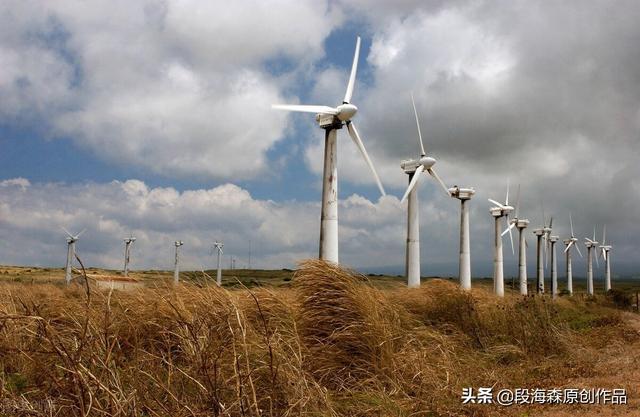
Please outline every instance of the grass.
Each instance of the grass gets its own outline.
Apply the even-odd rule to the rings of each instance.
[[[320,261],[306,261],[296,272],[284,270],[278,278],[261,277],[261,285],[250,288],[241,283],[257,277],[250,272],[228,289],[206,284],[195,276],[176,287],[161,285],[122,292],[107,292],[79,285],[68,288],[38,280],[31,285],[13,282],[0,283],[0,404],[16,404],[11,415],[122,416],[458,416],[527,415],[520,411],[476,405],[462,406],[459,398],[463,387],[553,387],[597,373],[595,365],[608,345],[637,352],[640,337],[611,298],[563,298],[554,303],[545,297],[497,299],[482,287],[466,293],[449,280],[429,280],[419,289],[409,290],[400,285],[390,285]],[[264,286],[264,279],[275,279],[283,285]],[[635,393],[632,381],[617,381]]]

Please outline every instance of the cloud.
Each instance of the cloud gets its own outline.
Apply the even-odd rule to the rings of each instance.
[[[4,2],[0,8],[0,121],[11,124],[20,119],[26,124],[43,123],[45,135],[52,137],[68,137],[97,156],[121,164],[132,164],[159,175],[189,178],[248,179],[271,174],[266,153],[287,132],[286,114],[271,111],[270,104],[284,101],[286,82],[324,53],[323,40],[341,18],[337,9],[318,1],[259,3],[242,1],[224,5],[194,1],[149,0],[144,2],[106,1],[89,3],[73,0],[56,2],[16,1]],[[279,65],[287,70],[273,71],[269,67]]]
[[[5,237],[0,244],[0,263],[50,266],[62,265],[66,255],[63,227],[74,233],[87,228],[78,244],[79,255],[86,265],[119,269],[122,263],[123,239],[131,233],[137,237],[132,258],[133,269],[172,269],[174,240],[184,240],[183,268],[196,270],[214,264],[210,249],[214,240],[222,240],[225,245],[225,266],[232,255],[240,266],[246,266],[251,246],[253,268],[272,268],[294,267],[299,260],[317,257],[320,204],[316,203],[291,201],[278,202],[254,198],[247,190],[229,183],[214,188],[179,191],[165,187],[151,188],[140,180],[114,181],[107,183],[33,183],[17,178],[0,181],[0,234]],[[388,196],[372,201],[358,194],[343,196],[339,205],[341,263],[368,271],[403,273],[406,232],[406,206],[400,204],[396,197]],[[457,200],[438,195],[433,197],[422,189],[420,196],[421,250],[424,275],[453,275],[457,269],[459,221],[459,204]],[[471,230],[473,276],[490,276],[492,255],[493,223],[484,204],[486,195],[480,192],[471,202]],[[634,250],[633,241],[609,226],[609,240],[613,241],[616,273],[631,273],[626,256]],[[506,277],[516,273],[516,258],[510,254],[508,239],[505,238]],[[577,232],[592,234],[584,219],[587,209],[573,214]],[[534,238],[529,234],[529,266],[533,274],[535,254]],[[578,276],[584,269],[582,262],[576,261],[574,268]],[[633,180],[633,188],[639,191],[640,182]],[[554,227],[561,221],[556,217]],[[531,231],[536,224],[533,218]]]
[[[214,239],[225,241],[225,254],[238,258],[241,266],[246,263],[251,241],[253,265],[264,268],[292,267],[298,260],[317,256],[320,204],[291,201],[281,202],[254,199],[246,189],[227,183],[214,188],[179,191],[172,188],[151,188],[141,181],[132,179],[123,182],[66,184],[58,183],[30,183],[17,178],[0,181],[0,230],[4,237],[0,254],[0,262],[7,264],[59,265],[64,259],[64,227],[74,233],[87,228],[78,245],[79,254],[86,264],[120,268],[122,254],[122,239],[132,233],[137,237],[132,263],[133,268],[170,268],[173,240],[185,240],[184,253],[185,267],[195,269],[210,264],[210,249]],[[384,255],[384,247],[401,247],[402,224],[398,199],[384,199],[376,203],[354,195],[341,204],[342,217],[341,242],[345,263],[366,261],[366,254],[360,254],[359,249],[367,246],[369,251]],[[390,242],[387,233],[391,230],[399,238]],[[366,243],[369,238],[379,239],[377,244]],[[367,264],[382,266],[381,260]]]

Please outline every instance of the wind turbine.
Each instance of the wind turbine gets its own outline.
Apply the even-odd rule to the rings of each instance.
[[[349,134],[371,170],[381,193],[384,197],[385,192],[377,173],[352,120],[358,109],[351,102],[356,77],[360,48],[360,37],[357,37],[355,52],[350,75],[345,95],[341,104],[336,107],[313,105],[272,105],[274,109],[291,111],[316,113],[316,120],[321,128],[325,129],[325,142],[320,237],[319,252],[320,259],[338,263],[338,195],[337,172],[337,131],[346,124]]]
[[[222,286],[221,258],[222,253],[223,255],[223,248],[224,244],[221,242],[215,241],[213,249],[218,251],[217,252],[217,271],[216,282],[218,286]]]
[[[176,241],[174,242],[175,248],[175,259],[174,278],[174,282],[176,285],[179,281],[179,247],[183,245],[185,243],[182,241]]]
[[[461,203],[460,234],[459,265],[459,278],[461,287],[466,290],[471,288],[470,248],[469,225],[469,207],[468,202],[476,192],[473,188],[461,188],[456,185],[448,190],[451,197],[459,199]]]
[[[71,282],[72,278],[72,264],[76,254],[75,249],[75,244],[79,239],[79,237],[87,230],[84,229],[76,235],[74,235],[65,229],[63,227],[62,229],[67,235],[66,241],[68,245],[66,266],[65,267],[65,281],[68,286]]]
[[[572,246],[576,249],[580,256],[583,257],[582,253],[581,253],[577,244],[578,240],[575,236],[572,221],[571,213],[569,213],[571,233],[571,237],[567,239],[563,240],[563,242],[566,246],[564,251],[566,256],[566,266],[567,284],[567,288],[569,295],[573,295],[572,274],[572,255],[570,250]]]
[[[592,262],[592,255],[593,249],[597,247],[598,242],[595,239],[595,226],[594,228],[593,239],[585,238],[585,245],[587,248],[587,291],[588,295],[594,295],[593,271]],[[598,262],[597,257],[596,258],[596,262]]]
[[[128,275],[130,258],[131,244],[136,241],[136,238],[131,235],[129,236],[131,237],[123,239],[125,244],[124,261],[124,276],[127,277]]]
[[[498,296],[503,297],[504,295],[504,279],[503,262],[502,239],[500,221],[501,218],[506,216],[507,228],[511,241],[512,252],[514,252],[513,240],[511,230],[508,226],[509,224],[509,214],[515,209],[509,205],[509,185],[507,182],[507,191],[504,205],[492,199],[487,200],[496,206],[490,208],[490,214],[494,217],[495,223],[494,259],[494,272],[493,276],[494,280],[494,291]]]
[[[520,187],[519,185],[516,199],[515,214],[514,218],[510,221],[509,230],[502,231],[502,237],[515,226],[519,232],[519,245],[518,268],[518,276],[519,280],[520,294],[526,296],[528,293],[528,285],[526,253],[527,244],[524,231],[530,223],[528,219],[519,219],[519,213]]]
[[[558,294],[558,287],[557,266],[556,251],[555,246],[560,237],[553,235],[549,235],[548,241],[550,245],[551,267],[551,287],[552,285],[551,291],[553,299],[557,298]]]
[[[438,182],[445,191],[448,196],[450,195],[448,189],[433,169],[433,165],[437,162],[434,158],[426,155],[421,134],[418,116],[413,98],[413,94],[411,97],[416,123],[418,135],[418,142],[421,152],[420,157],[416,159],[403,160],[400,165],[403,170],[409,175],[409,185],[404,195],[401,200],[402,204],[408,197],[407,224],[406,261],[406,275],[409,288],[420,287],[420,262],[419,217],[417,189],[417,185],[421,178],[422,174],[425,170]]]
[[[537,245],[536,249],[537,259],[536,280],[537,292],[539,294],[543,294],[545,290],[544,287],[544,258],[546,258],[548,239],[552,229],[552,217],[548,226],[547,226],[543,208],[542,215],[543,226],[533,231],[533,232],[537,237]],[[543,254],[543,247],[542,241],[544,238],[544,257]]]
[[[606,224],[603,229],[603,237],[602,244],[599,248],[601,249],[601,254],[605,262],[605,291],[609,291],[612,287],[611,282],[610,257],[610,251],[612,247],[611,245],[606,245]]]

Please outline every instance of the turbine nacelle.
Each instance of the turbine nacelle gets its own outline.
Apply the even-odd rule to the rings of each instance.
[[[448,189],[449,193],[452,198],[456,198],[462,200],[469,200],[475,194],[475,190],[472,188],[462,188],[456,185],[454,185],[454,186]]]
[[[175,241],[174,243],[176,247],[182,246],[185,243],[182,241]]]
[[[433,157],[422,156],[421,158],[417,159],[409,159],[401,161],[400,167],[408,174],[415,172],[418,168],[418,167],[422,166],[424,171],[430,169],[435,165],[436,161]]]
[[[512,210],[513,212],[514,208],[510,206],[503,206],[501,207],[491,207],[490,210],[491,215],[495,217],[502,217],[508,215]]]

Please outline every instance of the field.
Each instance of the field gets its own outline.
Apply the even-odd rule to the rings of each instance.
[[[64,287],[62,269],[0,267],[0,415],[117,416],[378,416],[640,416],[640,318],[632,306],[637,285],[632,281],[614,283],[622,291],[590,298],[578,295],[553,301],[546,297],[521,298],[510,292],[502,301],[490,294],[490,280],[476,280],[472,292],[461,292],[451,279],[429,279],[417,291],[404,288],[404,280],[398,277],[364,276],[317,261],[307,261],[296,271],[225,271],[225,289],[212,284],[213,271],[184,273],[181,285],[171,286],[172,273],[160,271],[132,272],[145,286],[127,291],[105,291],[86,284],[79,274],[71,288]],[[461,394],[465,387],[522,388],[627,389],[628,405],[544,405],[510,406],[461,403]],[[115,275],[114,271],[88,269],[90,274]]]

